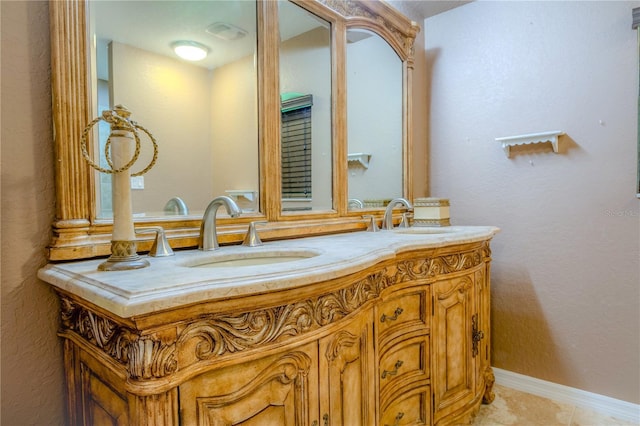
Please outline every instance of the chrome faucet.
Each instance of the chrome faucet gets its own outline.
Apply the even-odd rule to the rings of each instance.
[[[400,204],[404,205],[408,210],[413,209],[413,207],[409,201],[404,198],[395,198],[389,202],[386,208],[382,223],[382,229],[388,230],[393,229],[393,210],[394,206]]]
[[[175,213],[179,215],[188,215],[189,213],[188,208],[185,202],[179,197],[173,197],[168,201],[164,207],[164,211],[168,213]]]
[[[227,196],[220,196],[213,199],[206,208],[201,224],[199,239],[199,249],[206,251],[214,250],[219,247],[216,229],[216,215],[218,208],[223,204],[231,217],[236,217],[241,214],[241,210],[233,199]]]
[[[348,208],[364,208],[364,203],[360,200],[356,198],[350,198],[352,199],[348,199]]]

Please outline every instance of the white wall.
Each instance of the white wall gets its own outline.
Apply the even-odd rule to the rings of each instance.
[[[493,366],[634,403],[640,402],[640,200],[636,199],[638,73],[636,32],[631,30],[631,9],[640,6],[638,1],[505,2],[477,1],[425,20],[425,39],[430,90],[429,146],[430,150],[430,195],[451,198],[452,223],[460,225],[487,224],[499,226],[503,231],[494,239],[492,279]],[[522,147],[508,160],[495,138],[551,130],[564,130],[560,154],[553,154],[550,144]]]

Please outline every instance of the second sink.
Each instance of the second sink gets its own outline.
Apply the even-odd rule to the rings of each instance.
[[[320,253],[310,250],[272,250],[270,251],[261,251],[241,253],[218,254],[193,261],[184,266],[195,268],[213,268],[236,267],[256,266],[289,262],[307,259],[317,256]]]

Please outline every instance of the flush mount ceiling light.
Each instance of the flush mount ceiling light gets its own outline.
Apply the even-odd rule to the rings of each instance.
[[[206,46],[200,43],[193,41],[176,41],[170,44],[176,54],[181,58],[190,61],[198,61],[204,59],[208,54],[210,49]]]

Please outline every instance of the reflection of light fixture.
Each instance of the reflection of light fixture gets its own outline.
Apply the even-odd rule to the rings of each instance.
[[[208,55],[209,51],[208,47],[200,43],[193,41],[177,41],[170,44],[174,51],[180,58],[191,61],[198,61],[204,59]]]

